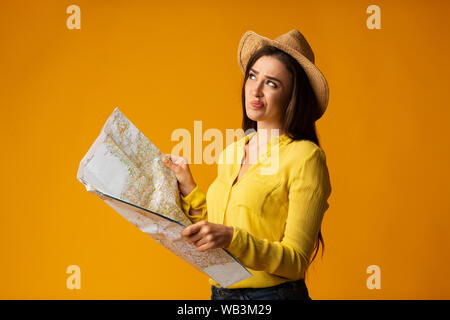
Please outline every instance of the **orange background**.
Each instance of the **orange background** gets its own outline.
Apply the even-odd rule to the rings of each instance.
[[[242,120],[240,97],[242,77],[237,62],[237,46],[242,34],[248,30],[273,38],[294,28],[302,31],[315,52],[317,65],[327,77],[330,87],[330,101],[327,112],[317,123],[320,141],[326,153],[333,189],[322,227],[326,246],[323,258],[318,257],[310,269],[307,281],[312,299],[450,299],[450,238],[449,225],[450,143],[448,85],[449,21],[450,3],[446,1],[260,1],[77,1],[2,1],[0,13],[0,90],[2,153],[0,165],[2,172],[0,230],[0,299],[210,299],[209,278],[178,258],[128,222],[98,198],[88,193],[76,177],[79,162],[96,138],[110,113],[117,107],[162,151],[168,153],[177,143],[169,139],[176,128],[187,128],[193,136],[194,120],[202,120],[204,133],[208,128],[239,129]],[[190,165],[195,178],[205,193],[216,174],[216,165]],[[73,264],[81,267],[81,290],[66,289],[66,268]],[[66,8],[72,3],[81,7],[81,30],[68,30]],[[381,9],[381,30],[368,30],[366,7],[376,3]],[[369,290],[366,285],[368,265],[378,265],[381,269],[381,289]]]

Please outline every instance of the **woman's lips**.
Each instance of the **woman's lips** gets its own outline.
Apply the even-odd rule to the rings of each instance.
[[[252,100],[254,101],[250,101],[252,102],[250,103],[253,108],[258,109],[262,108],[264,105],[263,103],[256,100]]]

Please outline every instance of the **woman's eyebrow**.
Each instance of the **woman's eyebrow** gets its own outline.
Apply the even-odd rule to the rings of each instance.
[[[277,82],[282,83],[280,80],[274,77],[270,76],[265,76],[266,78],[277,81]],[[258,74],[259,74],[259,72],[252,68],[249,70],[255,73]]]

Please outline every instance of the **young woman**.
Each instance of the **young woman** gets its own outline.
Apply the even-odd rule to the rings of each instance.
[[[261,36],[252,31],[247,31],[240,40],[238,52],[239,65],[244,75],[242,94],[243,118],[243,130],[250,133],[226,147],[219,157],[218,175],[209,188],[206,197],[195,182],[185,158],[171,155],[164,160],[165,165],[173,170],[178,180],[184,211],[194,224],[184,229],[182,235],[200,251],[223,247],[238,258],[252,273],[251,277],[224,289],[211,278],[212,300],[235,299],[310,299],[304,279],[307,268],[315,257],[323,240],[320,229],[324,213],[329,207],[327,200],[332,192],[324,151],[320,147],[314,122],[321,117],[328,105],[328,85],[323,75],[314,64],[314,55],[308,43],[301,33],[295,29],[272,40]],[[235,153],[240,162],[230,164],[224,159],[234,159]],[[275,155],[276,168],[268,174],[263,171],[273,167]]]

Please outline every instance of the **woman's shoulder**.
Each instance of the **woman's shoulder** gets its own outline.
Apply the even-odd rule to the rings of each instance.
[[[288,145],[288,147],[283,155],[285,164],[285,168],[293,172],[297,172],[301,170],[307,162],[316,164],[312,167],[318,168],[319,167],[326,167],[327,165],[326,157],[325,153],[322,148],[312,141],[308,140],[292,140]]]
[[[290,150],[289,150],[288,154],[293,157],[305,157],[310,156],[316,153],[321,153],[319,154],[325,155],[325,153],[323,149],[315,143],[313,141],[302,139],[304,140],[292,140],[289,144],[288,146]]]

